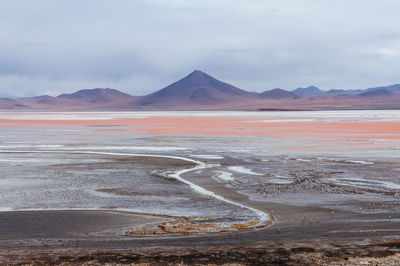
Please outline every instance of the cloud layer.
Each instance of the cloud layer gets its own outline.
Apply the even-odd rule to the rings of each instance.
[[[300,0],[220,0],[216,1],[202,0],[115,0],[51,0],[23,1],[3,0],[0,5],[0,96],[22,97],[43,94],[56,95],[61,92],[71,92],[82,88],[111,87],[136,95],[146,94],[165,86],[195,69],[200,69],[246,90],[262,91],[277,87],[290,90],[300,86],[314,84],[324,89],[338,88],[351,89],[364,88],[400,82],[398,71],[400,67],[400,20],[398,16],[400,0],[338,0],[332,1]]]

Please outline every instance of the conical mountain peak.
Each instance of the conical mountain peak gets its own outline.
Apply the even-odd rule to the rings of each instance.
[[[253,97],[253,95],[248,92],[235,87],[227,83],[221,81],[199,70],[195,70],[185,77],[158,91],[152,94],[145,96],[141,101],[141,105],[158,104],[173,104],[184,103],[187,105],[197,105],[212,104],[228,102],[239,100],[239,98],[246,97]]]
[[[206,73],[200,70],[195,70],[182,79],[177,82],[180,82],[185,81],[197,83],[206,83],[212,81],[217,82],[221,82]]]
[[[194,70],[193,72],[188,75],[207,75],[207,74],[200,70]]]

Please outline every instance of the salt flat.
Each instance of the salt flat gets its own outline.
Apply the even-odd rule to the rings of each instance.
[[[43,241],[49,244],[56,239],[68,246],[67,235],[82,244],[82,249],[75,247],[78,253],[92,241],[112,241],[108,248],[122,250],[127,249],[139,238],[144,237],[143,247],[165,248],[158,238],[174,236],[177,242],[191,247],[200,245],[194,239],[206,236],[207,242],[234,246],[246,242],[247,247],[265,241],[303,242],[305,231],[311,239],[325,238],[326,243],[341,241],[352,244],[355,239],[373,241],[396,238],[400,225],[399,187],[400,183],[400,113],[396,111],[342,111],[310,112],[166,112],[14,113],[6,112],[0,113],[0,167],[5,170],[0,172],[0,217],[4,216],[2,230],[8,244],[3,244],[0,249],[4,252],[22,241],[32,241],[33,236],[21,228],[21,234],[15,234],[19,219],[33,219],[31,223],[43,223],[42,227],[35,227]],[[104,225],[99,222],[81,228],[80,224],[92,221],[96,215],[104,216],[107,221]],[[71,220],[59,225],[50,224],[51,219],[44,217],[71,217]],[[225,236],[227,232],[236,236],[230,240]],[[191,235],[194,243],[183,237]],[[51,234],[46,235],[47,228],[51,228]],[[42,252],[43,245],[35,245]],[[20,251],[25,252],[22,244]]]

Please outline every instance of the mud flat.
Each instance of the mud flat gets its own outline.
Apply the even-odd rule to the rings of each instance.
[[[22,264],[34,261],[39,264],[53,263],[88,264],[105,263],[185,263],[189,264],[228,263],[258,264],[262,263],[279,264],[358,264],[368,262],[396,265],[399,261],[400,242],[398,238],[400,231],[399,205],[396,191],[382,191],[378,183],[377,190],[357,186],[349,188],[344,184],[319,183],[328,175],[334,175],[327,170],[332,168],[350,175],[363,173],[358,167],[373,167],[384,177],[383,168],[390,173],[397,164],[389,161],[361,164],[328,158],[321,164],[321,158],[298,159],[281,157],[270,157],[262,163],[257,159],[233,158],[225,155],[221,165],[207,162],[208,166],[193,172],[182,173],[181,178],[232,201],[270,214],[274,223],[266,227],[231,231],[216,230],[216,232],[196,230],[192,227],[177,231],[165,230],[165,224],[210,224],[210,217],[199,220],[182,215],[150,214],[105,210],[59,210],[9,211],[0,212],[0,259],[1,263]],[[173,159],[130,156],[117,156],[106,154],[90,154],[90,162],[85,162],[87,154],[75,152],[74,158],[84,163],[86,169],[102,169],[101,173],[108,169],[137,169],[136,164],[175,173],[193,167],[192,163]],[[169,182],[183,190],[182,183],[159,177],[156,182],[163,182],[164,188],[158,192],[139,189],[137,182],[132,187],[103,189],[98,193],[105,193],[109,197],[116,195],[125,198],[167,194],[175,191]],[[269,174],[277,174],[282,168],[290,172],[291,166],[304,174],[299,176],[282,173],[277,178],[291,178],[295,181],[290,185],[265,183]],[[229,172],[229,166],[240,164],[242,168],[253,170],[246,175],[231,170],[233,180],[229,179],[218,182],[211,177],[217,170]],[[329,203],[325,201],[310,202],[305,195],[296,195],[304,198],[303,203],[285,196],[303,192],[313,198],[321,197],[321,189],[326,192],[325,199],[334,196]],[[63,171],[77,170],[82,164],[76,164],[71,157],[69,163],[55,164],[56,168]],[[224,223],[235,219],[225,212]],[[47,153],[42,153],[39,165],[44,164]],[[208,201],[197,197],[197,193],[189,192],[190,196],[198,200]],[[56,159],[60,152],[51,152],[52,159]],[[191,208],[203,208],[209,205],[192,205]],[[6,153],[9,162],[15,153]],[[222,205],[215,213],[230,207]],[[212,199],[212,206],[217,205],[218,199]],[[233,209],[236,214],[247,209]],[[97,172],[96,180],[101,180],[101,175]],[[28,154],[24,154],[27,160],[33,159]],[[148,206],[148,213],[156,212]],[[369,176],[373,176],[374,171],[368,170]],[[319,173],[315,170],[317,166],[312,163],[318,163]],[[30,189],[35,189],[35,185],[29,184]],[[133,178],[131,171],[126,177]],[[121,174],[113,173],[115,178]],[[119,183],[125,179],[123,174]],[[68,157],[64,152],[61,157]]]
[[[116,228],[127,222],[126,217],[122,217],[118,214],[83,212],[64,212],[42,212],[11,214],[15,223],[20,219],[29,220],[29,229],[38,229],[37,234],[17,230],[19,236],[10,237],[0,242],[0,248],[2,252],[0,259],[1,263],[18,264],[30,263],[43,264],[67,263],[72,265],[108,263],[148,263],[152,264],[167,263],[208,264],[234,263],[243,265],[268,263],[273,264],[327,264],[359,265],[363,262],[369,262],[380,265],[397,265],[399,261],[398,253],[400,246],[399,240],[394,239],[394,227],[387,228],[385,223],[373,222],[365,223],[367,217],[353,217],[361,220],[361,222],[353,221],[350,226],[345,222],[328,223],[323,221],[317,224],[308,224],[300,225],[284,221],[282,225],[252,232],[242,232],[231,234],[217,234],[158,237],[138,237],[132,238],[112,236],[96,236],[92,230],[100,230],[112,227],[114,233]],[[324,215],[323,211],[315,209],[310,210],[302,209],[309,215],[313,213],[317,217]],[[82,222],[91,222],[91,228],[82,227]],[[333,231],[342,230],[342,233],[326,234]],[[289,207],[280,209],[280,211],[291,211]],[[300,209],[294,215],[301,216]],[[31,226],[39,222],[40,226]],[[17,224],[14,229],[20,229]],[[4,213],[0,217],[4,220]]]

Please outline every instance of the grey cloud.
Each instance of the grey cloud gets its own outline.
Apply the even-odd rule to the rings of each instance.
[[[326,1],[312,0],[251,0],[247,1],[233,0],[210,1],[206,0],[122,0],[118,1],[104,0],[59,0],[17,1],[5,0],[0,5],[0,95],[27,96],[43,93],[53,94],[85,88],[100,87],[111,87],[136,95],[152,92],[199,68],[244,89],[260,91],[276,87],[288,89],[314,84],[325,89],[338,88],[356,89],[400,82],[397,71],[400,67],[399,46],[400,42],[398,13],[400,2],[396,0],[351,0]]]

